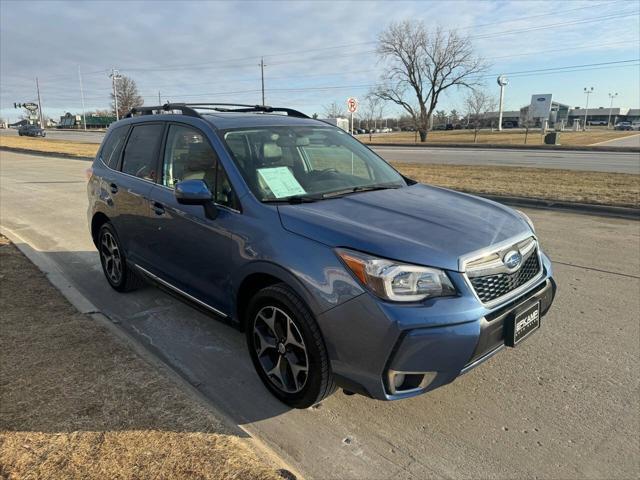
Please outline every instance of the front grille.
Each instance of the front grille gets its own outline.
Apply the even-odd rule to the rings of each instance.
[[[523,264],[519,270],[510,274],[504,273],[470,278],[470,281],[476,293],[482,302],[489,302],[505,295],[532,280],[540,271],[540,266],[537,251],[534,251]]]

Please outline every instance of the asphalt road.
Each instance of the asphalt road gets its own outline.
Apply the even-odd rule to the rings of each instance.
[[[441,148],[399,147],[372,147],[375,151],[388,161],[428,164],[442,164],[555,168],[579,170],[640,174],[640,152],[595,152],[556,150],[514,149]],[[68,140],[91,143],[100,143],[105,133],[97,132],[48,130],[47,138]],[[0,135],[18,135],[14,129],[0,130]],[[640,136],[631,138],[629,146],[635,146],[635,142],[640,141]]]
[[[568,169],[573,170],[610,172],[640,174],[640,153],[634,152],[569,151],[565,150],[550,150],[458,148],[398,147],[374,147],[375,151],[388,161],[427,164],[473,165]]]
[[[633,478],[640,476],[639,452],[640,383],[638,369],[640,350],[640,222],[539,210],[527,210],[537,226],[542,245],[554,260],[560,292],[540,331],[517,348],[505,351],[445,388],[423,396],[399,402],[380,402],[336,393],[316,408],[300,411],[287,409],[267,393],[251,366],[242,334],[152,287],[126,295],[114,293],[104,278],[86,227],[85,162],[0,152],[0,225],[22,238],[27,247],[39,252],[106,315],[190,381],[219,408],[308,477],[321,479],[436,478],[542,478],[546,479]]]

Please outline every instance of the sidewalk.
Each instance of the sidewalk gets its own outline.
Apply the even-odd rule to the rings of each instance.
[[[282,479],[277,461],[251,445],[251,439],[175,383],[88,316],[77,312],[49,282],[46,277],[5,238],[0,236],[0,420],[0,478],[103,479],[147,478],[162,479]]]

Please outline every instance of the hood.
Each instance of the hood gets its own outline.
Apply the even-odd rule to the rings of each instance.
[[[310,203],[291,205],[282,205],[278,207],[283,227],[289,231],[323,243],[331,247],[344,247],[399,261],[451,270],[458,270],[458,257],[526,233],[531,233],[531,229],[523,218],[512,209],[485,199],[437,187],[416,184],[408,187],[359,193]]]

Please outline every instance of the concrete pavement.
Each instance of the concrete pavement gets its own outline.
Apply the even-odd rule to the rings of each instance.
[[[263,388],[248,358],[242,334],[152,287],[124,296],[109,289],[86,227],[85,162],[0,152],[0,223],[55,265],[68,280],[108,317],[180,373],[239,424],[268,445],[310,478],[637,478],[640,472],[637,455],[640,429],[638,417],[640,385],[638,373],[640,292],[640,222],[527,209],[537,226],[542,244],[554,261],[560,293],[541,330],[516,349],[506,351],[443,389],[409,400],[387,403],[337,393],[316,408],[300,411],[286,409]]]
[[[594,145],[601,145],[621,147],[631,147],[640,148],[640,133],[619,139],[610,140],[601,142]]]

